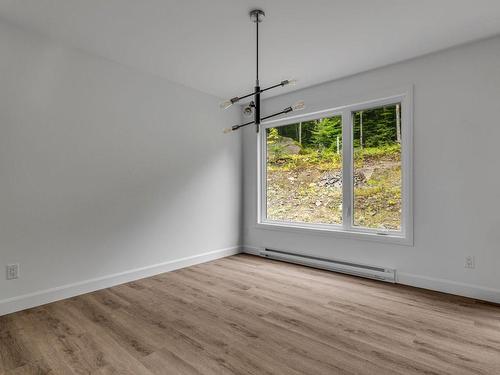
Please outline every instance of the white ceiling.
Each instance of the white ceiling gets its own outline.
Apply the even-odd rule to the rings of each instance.
[[[0,18],[70,45],[124,64],[220,97],[231,97],[250,90],[254,82],[254,26],[247,14],[253,7],[263,7],[267,16],[261,28],[261,82],[264,86],[289,77],[298,78],[300,88],[378,67],[449,47],[500,33],[500,0],[494,0],[44,0],[0,0]]]

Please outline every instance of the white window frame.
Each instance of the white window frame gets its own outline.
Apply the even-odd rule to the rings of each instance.
[[[375,99],[315,112],[287,117],[262,123],[257,143],[258,149],[258,191],[257,228],[269,230],[279,230],[303,233],[326,235],[342,238],[349,238],[407,245],[413,245],[413,164],[413,100],[411,87],[398,94],[382,98]],[[326,224],[291,222],[271,220],[267,220],[267,148],[266,129],[329,117],[342,115],[342,161],[343,181],[348,183],[343,183],[342,190],[343,207],[342,214],[342,224]],[[401,117],[403,125],[401,135],[402,201],[401,230],[384,230],[354,226],[353,207],[353,149],[352,145],[353,133],[353,112],[389,105],[401,102]]]

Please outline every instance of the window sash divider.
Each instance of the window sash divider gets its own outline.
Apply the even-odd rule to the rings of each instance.
[[[352,204],[353,200],[352,196],[353,192],[352,180],[352,125],[351,127],[352,119],[352,113],[348,110],[343,110],[341,116],[342,114],[342,226],[344,230],[350,230],[352,227]]]

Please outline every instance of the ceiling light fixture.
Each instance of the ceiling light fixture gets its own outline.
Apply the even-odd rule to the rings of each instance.
[[[260,24],[265,16],[264,10],[256,9],[250,12],[250,18],[256,25],[256,84],[253,92],[242,96],[238,96],[225,101],[219,106],[223,109],[226,109],[242,100],[253,96],[254,100],[249,103],[243,110],[245,115],[249,115],[254,114],[254,120],[249,122],[237,125],[224,129],[224,133],[229,133],[247,125],[256,124],[256,131],[259,132],[259,126],[262,121],[287,113],[303,109],[305,106],[303,101],[299,101],[292,106],[290,106],[277,113],[263,117],[261,117],[260,108],[261,110],[260,95],[264,92],[279,87],[296,84],[296,80],[284,80],[279,83],[263,89],[260,88],[259,77],[259,22]]]

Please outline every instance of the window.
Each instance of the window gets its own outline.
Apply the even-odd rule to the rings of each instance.
[[[316,230],[337,233],[350,237],[364,237],[410,244],[412,233],[411,200],[411,113],[409,93],[388,98],[264,123],[260,138],[260,210],[259,225],[290,230]]]

